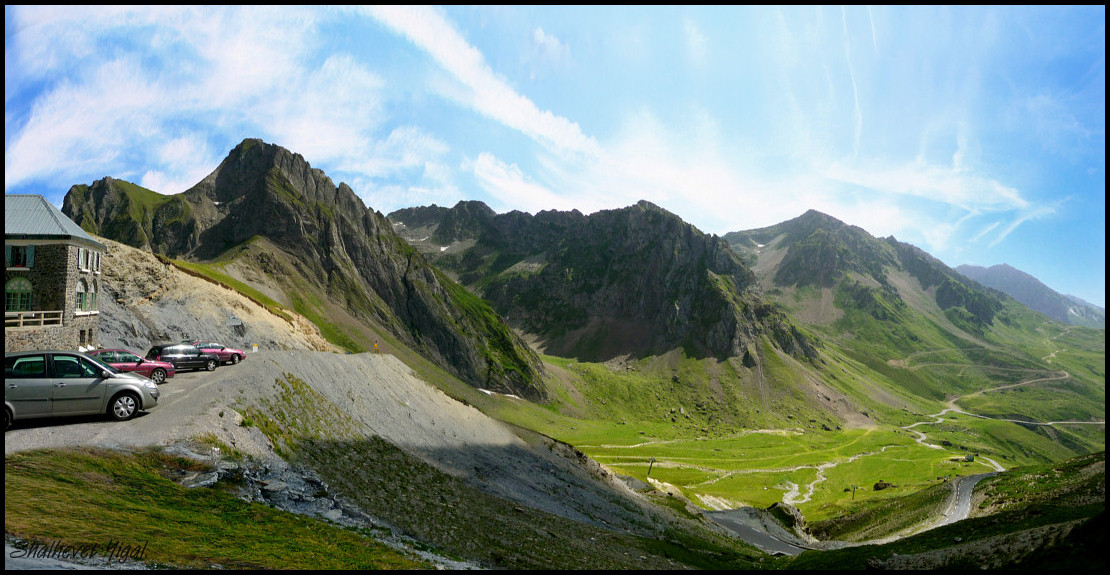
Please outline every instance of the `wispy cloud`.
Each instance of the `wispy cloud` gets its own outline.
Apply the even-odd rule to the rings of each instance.
[[[305,56],[314,45],[311,32],[315,23],[309,12],[296,9],[239,8],[77,7],[60,11],[49,7],[22,7],[18,12],[19,66],[35,70],[46,87],[25,118],[6,118],[5,188],[48,177],[55,186],[84,175],[89,165],[97,165],[108,175],[146,181],[163,193],[176,193],[189,186],[203,164],[211,171],[215,164],[204,143],[215,134],[233,133],[241,137],[265,135],[303,153],[334,157],[353,142],[365,140],[365,117],[353,122],[351,114],[372,115],[373,92],[381,84],[349,60],[337,55],[315,70]],[[163,157],[158,135],[168,133],[178,149],[175,158]],[[180,152],[180,146],[197,145],[191,155]],[[333,136],[321,146],[321,131]],[[153,137],[155,145],[142,144]]]
[[[850,35],[848,29],[846,11],[842,5],[841,11],[844,41],[845,59],[847,64],[852,86],[853,94],[855,129],[853,143],[853,159],[858,158],[863,122],[862,111],[860,106],[859,91],[857,86],[855,72],[852,60]]]
[[[877,54],[878,52],[877,37],[874,20],[872,8],[869,4],[867,8],[869,22],[871,30],[871,34],[874,52]]]
[[[481,52],[468,43],[449,21],[436,9],[429,7],[395,6],[368,8],[369,14],[421,48],[466,88],[462,93],[463,103],[482,114],[525,134],[548,147],[551,151],[566,155],[580,154],[596,155],[601,152],[596,141],[583,133],[576,123],[546,110],[541,110],[530,100],[516,91],[487,65]]]
[[[995,221],[986,227],[974,236],[968,241],[972,242],[977,242],[999,226],[1001,222]]]
[[[1021,225],[1026,222],[1043,218],[1056,213],[1058,205],[1043,205],[1032,209],[1021,212],[1010,224],[1005,227],[1002,231],[988,246],[992,248],[1000,244],[1014,231]]]
[[[154,151],[156,159],[154,163],[159,168],[153,168],[143,173],[138,183],[145,188],[162,193],[177,190],[186,190],[207,176],[226,151],[221,149],[214,153],[209,148],[205,139],[194,134],[189,134],[167,141],[158,146]]]
[[[948,166],[930,164],[920,160],[889,166],[850,166],[838,163],[829,164],[823,171],[823,175],[829,179],[869,189],[876,192],[914,197],[936,203],[960,208],[965,211],[978,213],[1015,210],[1029,208],[1030,202],[1022,197],[1019,191],[994,179]]]

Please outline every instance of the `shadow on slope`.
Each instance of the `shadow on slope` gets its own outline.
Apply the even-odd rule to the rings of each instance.
[[[248,419],[272,441],[275,452],[294,465],[312,469],[332,488],[375,517],[444,552],[498,568],[674,569],[689,566],[738,568],[748,566],[757,553],[706,521],[694,520],[653,505],[627,489],[574,448],[529,432],[511,429],[417,379],[395,358],[370,354],[346,355],[296,352],[278,354],[254,363],[240,383],[270,389],[271,393],[245,408]]]

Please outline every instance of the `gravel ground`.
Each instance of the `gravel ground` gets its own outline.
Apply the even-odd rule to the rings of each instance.
[[[153,343],[174,342],[189,338],[206,339],[249,351],[257,344],[260,350],[333,350],[332,346],[320,335],[318,328],[301,316],[291,313],[293,324],[277,316],[237,292],[187,274],[161,262],[152,254],[103,238],[97,238],[107,246],[103,269],[103,288],[99,303],[100,313],[99,348],[127,348],[143,356]]]

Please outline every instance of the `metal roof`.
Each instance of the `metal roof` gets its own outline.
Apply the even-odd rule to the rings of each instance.
[[[35,194],[5,194],[5,239],[67,239],[88,244],[103,250],[107,247],[95,239],[53,205],[48,202],[43,196]]]

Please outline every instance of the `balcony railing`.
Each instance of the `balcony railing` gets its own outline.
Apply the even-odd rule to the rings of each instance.
[[[5,328],[31,327],[35,327],[57,325],[62,325],[62,321],[63,311],[35,311],[13,312],[5,312]]]

